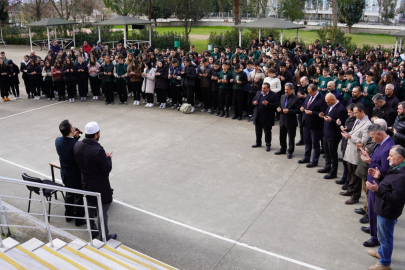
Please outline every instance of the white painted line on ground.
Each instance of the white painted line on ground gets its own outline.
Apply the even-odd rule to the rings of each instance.
[[[0,120],[6,119],[9,118],[23,114],[37,110],[48,107],[52,106],[66,102],[67,101],[62,101],[55,103],[40,107],[26,111],[25,111],[15,114],[0,118]]]
[[[145,210],[136,207],[120,201],[113,199],[114,202],[135,210],[154,217],[191,230],[210,236],[217,239],[221,240],[240,246],[274,257],[280,259],[315,270],[325,270],[325,269],[303,262],[281,255],[256,247],[234,240],[200,229],[196,228],[180,222],[167,218]],[[0,158],[0,160],[7,163],[18,167],[23,169],[51,179],[51,176],[47,175],[31,169],[10,161]],[[59,182],[62,180],[54,178]]]

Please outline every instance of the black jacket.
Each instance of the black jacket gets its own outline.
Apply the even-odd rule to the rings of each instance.
[[[331,122],[324,121],[324,131],[323,129],[324,137],[329,141],[340,141],[342,137],[340,128],[336,123],[337,119],[340,119],[341,123],[344,125],[347,113],[347,112],[342,103],[338,102],[328,113],[328,111],[330,107],[328,107],[325,113],[325,116],[328,116],[332,118]]]
[[[398,103],[401,101],[393,94],[391,97],[385,96],[386,101],[390,106],[391,107],[395,110],[393,111],[397,111],[398,105]]]
[[[191,63],[190,66],[186,68],[187,67],[183,67],[182,71],[186,72],[183,74],[181,74],[181,77],[184,78],[186,87],[187,86],[194,86],[196,85],[195,82],[197,76],[196,75],[196,68]]]
[[[168,89],[169,82],[168,75],[168,69],[166,65],[162,66],[164,67],[158,67],[156,71],[156,73],[160,73],[160,75],[155,75],[156,84],[155,87],[157,89]]]
[[[204,74],[208,75],[206,77],[202,76],[200,78],[200,86],[206,88],[211,87],[211,78],[213,70],[213,68],[212,68],[208,65],[207,67],[201,66],[198,69],[198,74],[204,75]]]
[[[101,194],[102,204],[108,204],[112,202],[112,192],[109,179],[109,174],[112,168],[112,162],[110,157],[106,157],[106,154],[103,148],[96,140],[84,138],[82,142],[77,142],[74,147],[74,156],[82,175],[82,189],[87,191],[98,192]],[[96,197],[88,197],[89,201],[93,203],[97,202]]]
[[[19,80],[18,75],[20,72],[20,71],[17,65],[13,64],[10,68],[9,64],[7,67],[9,77],[9,81],[14,83],[15,84],[19,84]],[[14,74],[16,75],[13,75]]]
[[[66,187],[78,189],[82,189],[81,178],[81,173],[79,168],[75,160],[74,153],[74,145],[78,142],[78,138],[58,137],[55,141],[56,150],[58,154],[61,167],[60,171],[61,173],[61,177],[63,182]]]
[[[26,71],[27,71],[27,70],[29,63],[21,62],[20,69],[20,70],[22,73],[22,77],[24,80],[29,78],[29,77]]]
[[[395,144],[398,144],[404,147],[405,147],[405,117],[403,116],[399,116],[399,114],[396,118],[394,123],[392,127],[393,128],[397,131],[396,135],[394,135],[393,131],[389,129],[387,130],[387,134],[391,136],[394,140]]]
[[[253,98],[252,102],[255,107],[254,116],[254,124],[256,124],[260,121],[263,126],[269,127],[274,126],[275,120],[275,114],[276,110],[279,106],[279,101],[278,94],[274,92],[270,91],[268,93],[263,100],[263,96],[261,91],[258,91],[255,97]],[[265,99],[268,103],[266,106],[261,103],[260,100],[264,101]],[[254,101],[258,101],[258,105],[254,105]]]
[[[34,66],[30,65],[28,66],[27,71],[29,78],[30,79],[35,80],[33,79],[38,79],[42,78],[42,68],[37,64],[32,65]],[[35,74],[31,74],[34,72],[35,72]]]
[[[381,109],[377,109],[377,117],[383,119],[387,122],[387,126],[389,127],[393,125],[395,121],[397,114],[391,106],[386,101],[386,103]]]
[[[79,62],[75,65],[76,69],[76,76],[77,80],[81,80],[82,79],[86,80],[87,79],[89,74],[88,69],[88,64],[86,62],[82,62],[81,65]],[[82,69],[85,71],[81,72],[77,71],[80,69]]]
[[[394,170],[391,168],[389,169],[385,177],[381,181],[378,189],[375,193],[375,201],[374,210],[378,215],[387,219],[397,219],[402,213],[404,207],[405,201],[405,166],[404,166]]]
[[[64,80],[67,81],[76,81],[77,67],[72,64],[70,68],[69,66],[69,72],[67,72],[67,65],[64,65],[62,71],[62,72],[64,76]],[[70,70],[73,69],[73,72]]]
[[[280,112],[280,121],[279,123],[280,127],[283,126],[287,128],[295,129],[298,125],[297,117],[296,116],[300,111],[300,109],[301,105],[300,100],[296,95],[292,94],[288,97],[287,107],[286,105],[285,107],[286,96],[284,93],[281,97],[280,102],[280,107],[282,111]],[[283,110],[287,108],[289,110],[288,113],[284,113]]]
[[[324,124],[324,119],[323,119],[319,117],[319,113],[321,112],[325,113],[326,110],[328,106],[327,105],[325,101],[324,97],[320,92],[316,97],[311,103],[309,107],[307,106],[311,97],[311,95],[307,95],[307,97],[305,101],[302,106],[305,110],[309,110],[312,111],[312,115],[306,114],[304,111],[303,116],[303,126],[311,130],[323,130]]]

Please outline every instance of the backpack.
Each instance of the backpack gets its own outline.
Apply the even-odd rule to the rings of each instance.
[[[186,114],[188,114],[191,112],[191,108],[192,106],[191,105],[187,103],[183,103],[180,109],[180,112],[182,112]]]

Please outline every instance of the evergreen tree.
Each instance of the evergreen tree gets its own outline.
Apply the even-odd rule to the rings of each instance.
[[[339,1],[337,2],[338,12],[338,18],[340,23],[344,23],[348,26],[349,30],[349,33],[351,33],[351,27],[355,24],[359,22],[363,14],[363,12],[365,8],[365,0],[353,0],[349,2],[345,1]]]
[[[0,22],[8,22],[9,18],[8,12],[9,6],[9,4],[7,0],[0,0]]]

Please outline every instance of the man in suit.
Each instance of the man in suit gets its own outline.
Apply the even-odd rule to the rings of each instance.
[[[394,140],[390,136],[386,134],[387,125],[385,121],[381,119],[378,119],[379,123],[375,123],[368,128],[369,135],[376,144],[376,145],[371,153],[366,152],[368,151],[362,150],[360,156],[363,161],[369,164],[369,169],[378,169],[382,178],[386,175],[390,166],[388,160],[387,160],[391,147],[395,145]],[[362,244],[366,247],[374,247],[380,245],[377,235],[377,216],[374,210],[375,196],[374,192],[370,191],[368,195],[368,211],[369,221],[370,227],[362,227],[361,230],[371,235],[371,238],[367,241]],[[372,176],[371,174],[367,174],[367,182],[372,184],[375,183],[380,184],[380,181]]]
[[[279,105],[279,101],[277,93],[271,92],[269,83],[263,83],[262,87],[262,91],[257,93],[252,102],[255,107],[254,119],[256,138],[256,144],[252,145],[252,148],[261,147],[262,143],[262,134],[264,130],[265,135],[266,151],[269,152],[270,150],[272,135],[272,126],[274,126],[275,118],[275,114],[276,110]]]
[[[101,193],[102,208],[97,211],[102,211],[104,219],[104,226],[107,240],[117,238],[117,234],[109,234],[108,225],[108,217],[107,212],[113,199],[111,185],[110,187],[109,174],[112,169],[112,152],[107,153],[99,143],[100,135],[100,130],[99,125],[95,122],[88,122],[85,127],[85,139],[74,146],[74,153],[75,159],[82,173],[82,186],[84,190]],[[89,218],[95,218],[95,213],[98,206],[97,200],[94,196],[90,196],[87,198],[89,206],[96,207],[94,208],[89,208]],[[92,230],[98,230],[94,220],[90,220]],[[93,238],[97,237],[98,233],[92,233]],[[100,223],[98,227],[100,229]]]
[[[300,100],[297,96],[293,94],[294,88],[293,83],[286,83],[285,88],[285,93],[281,97],[280,105],[277,109],[278,112],[280,112],[280,123],[279,121],[280,128],[280,132],[279,136],[281,149],[274,154],[276,155],[285,154],[287,147],[287,134],[289,139],[289,145],[287,158],[291,160],[295,145],[295,141],[296,129],[298,125],[296,114],[300,113]]]
[[[55,143],[56,150],[59,156],[59,158],[61,169],[60,169],[62,181],[66,188],[82,189],[81,180],[81,172],[74,158],[74,147],[80,138],[79,134],[81,133],[80,129],[74,128],[68,120],[65,120],[60,123],[59,127],[62,137],[56,138]],[[65,205],[65,211],[66,221],[70,222],[73,218],[71,217],[84,217],[84,208],[80,206],[76,207],[69,205]],[[68,204],[83,205],[83,196],[79,194],[75,194],[66,192],[65,201]],[[74,219],[77,227],[86,223],[84,219]]]
[[[349,204],[347,205],[358,203],[361,196],[362,182],[361,178],[355,174],[359,158],[359,154],[357,150],[357,144],[365,145],[369,137],[368,131],[368,127],[372,124],[365,112],[365,107],[362,103],[357,103],[353,109],[353,113],[356,117],[356,121],[351,131],[350,132],[342,131],[342,135],[347,141],[347,147],[343,159],[347,162],[349,178],[348,190],[344,192],[340,192],[340,195],[345,196],[350,196],[351,198],[344,203]]]
[[[305,76],[300,79],[301,86],[297,89],[296,94],[299,98],[300,104],[300,108],[302,105],[305,101],[308,95],[308,89],[309,81],[308,77]],[[300,140],[295,144],[298,146],[304,145],[303,127],[302,122],[303,116],[303,112],[299,111],[298,115],[298,119],[300,132]]]
[[[383,95],[382,95],[378,93],[372,99],[376,108],[377,108],[377,115],[371,119],[373,123],[374,119],[376,119],[380,118],[385,120],[387,122],[387,126],[389,127],[393,125],[395,121],[395,119],[397,115],[396,111],[387,103]]]
[[[325,112],[327,108],[327,105],[322,94],[321,95],[314,84],[310,84],[308,87],[308,95],[301,108],[300,107],[300,111],[304,113],[303,116],[303,124],[305,147],[305,151],[304,158],[298,161],[299,164],[310,163],[306,165],[308,168],[317,167],[320,154],[320,143],[322,136],[324,120],[318,115]],[[312,149],[313,147],[312,163],[310,160]]]
[[[344,125],[346,116],[346,110],[343,105],[343,103],[338,101],[333,93],[329,93],[325,96],[325,100],[328,105],[328,107],[325,114],[321,113],[318,116],[324,119],[323,139],[323,143],[325,152],[325,167],[318,170],[318,173],[327,173],[324,177],[324,179],[330,179],[337,178],[338,162],[338,146],[342,137],[340,128],[337,124],[337,119],[339,123]],[[327,84],[328,89],[332,87],[333,81],[332,81]]]

